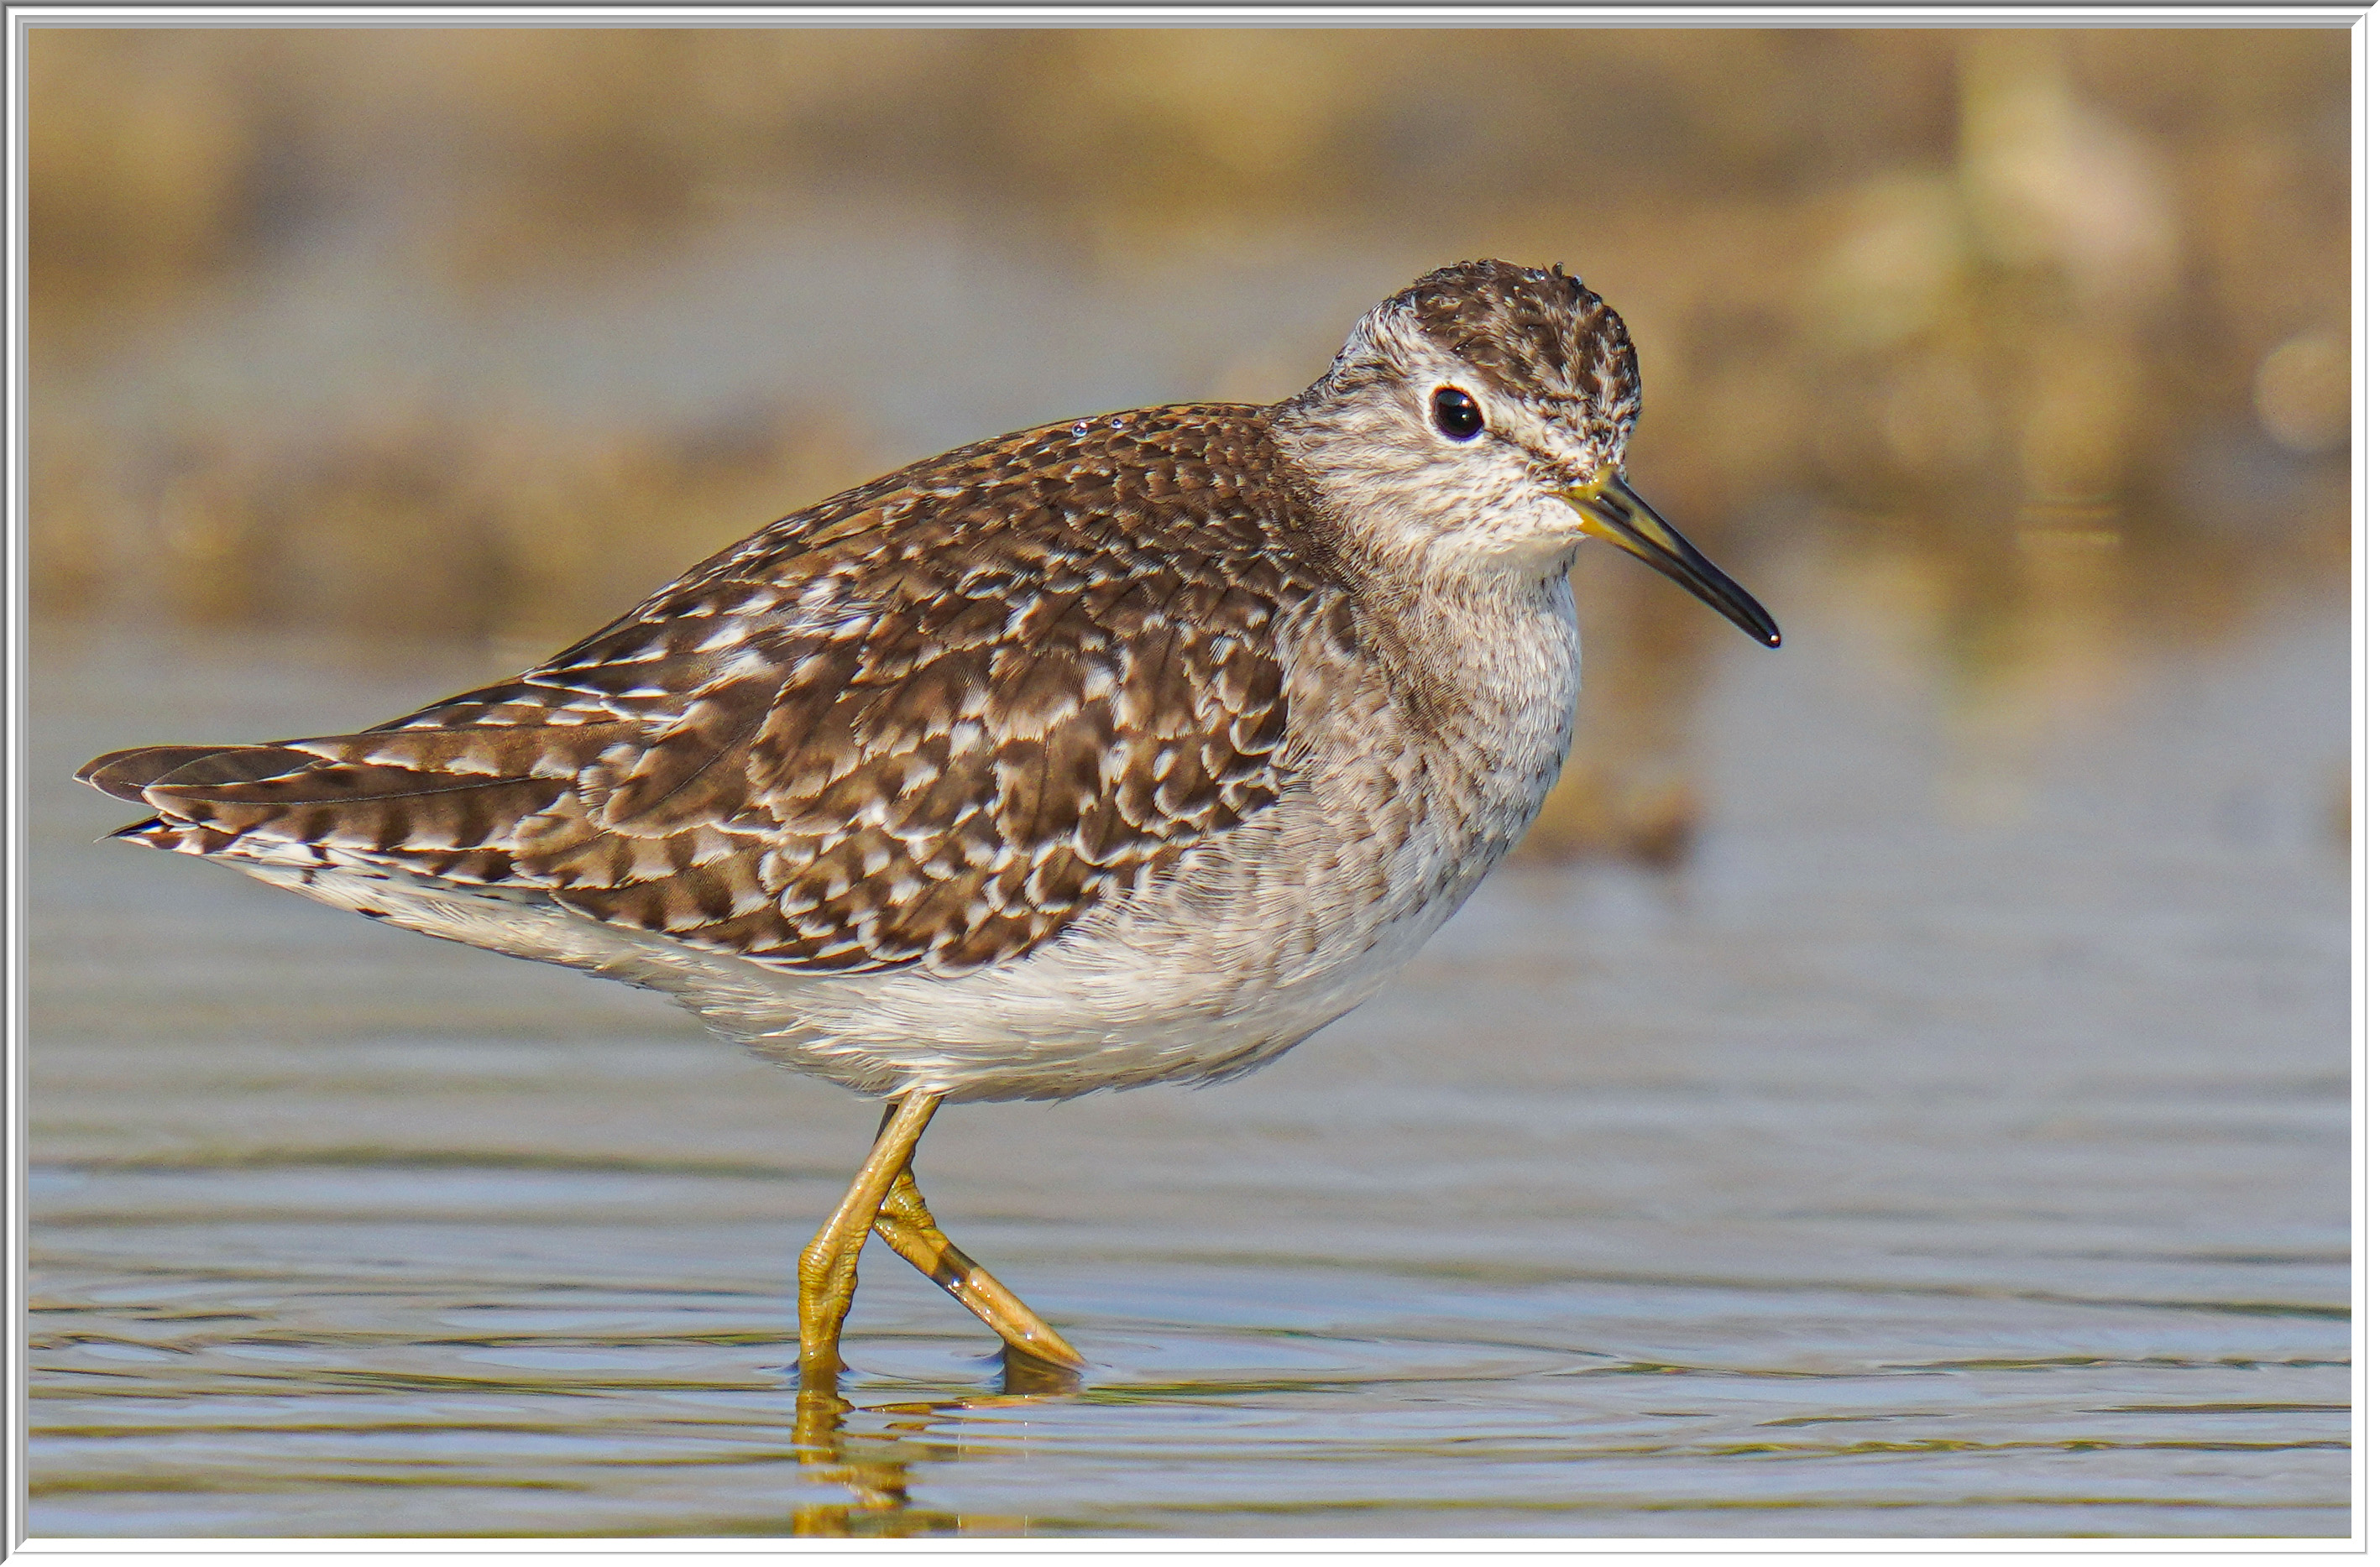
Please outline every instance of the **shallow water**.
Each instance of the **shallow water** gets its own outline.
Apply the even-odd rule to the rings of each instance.
[[[128,813],[62,779],[90,754],[139,742],[350,729],[490,673],[468,653],[41,629],[30,732],[33,1535],[776,1535],[796,1532],[1267,1536],[2343,1536],[2350,1527],[2346,613],[2337,595],[2277,592],[2251,628],[2213,647],[2114,645],[1980,688],[1926,651],[1882,577],[1814,546],[1748,571],[1789,630],[1785,653],[1727,646],[1700,714],[1708,821],[1682,872],[1518,867],[1502,871],[1385,996],[1251,1079],[1212,1089],[945,1111],[924,1147],[919,1176],[951,1232],[1062,1328],[1095,1363],[1079,1389],[1005,1376],[987,1333],[879,1246],[869,1252],[846,1345],[848,1409],[799,1408],[790,1381],[792,1256],[860,1159],[875,1111],[710,1041],[655,998],[374,927],[187,860],[89,842]]]

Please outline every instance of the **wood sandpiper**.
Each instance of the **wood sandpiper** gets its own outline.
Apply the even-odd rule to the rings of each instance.
[[[802,1372],[832,1386],[861,1245],[872,1231],[1028,1357],[1078,1369],[1077,1351],[942,1234],[911,1175],[911,1154],[938,1105],[1220,1079],[1254,1070],[1366,1000],[1459,906],[1533,820],[1569,748],[1581,665],[1568,568],[1585,538],[1606,539],[1676,580],[1767,647],[1780,640],[1770,616],[1628,488],[1621,462],[1640,404],[1636,356],[1618,314],[1567,273],[1486,260],[1437,270],[1366,314],[1320,380],[1275,407],[1188,403],[1056,423],[934,456],[767,526],[540,666],[357,734],[249,745],[151,746],[100,757],[79,777],[155,813],[115,836],[221,861],[314,899],[436,936],[659,990],[762,1057],[888,1101],[872,1153],[798,1264]]]

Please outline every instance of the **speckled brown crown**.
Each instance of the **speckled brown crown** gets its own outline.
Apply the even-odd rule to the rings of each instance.
[[[1617,311],[1562,268],[1535,269],[1496,260],[1480,260],[1438,268],[1384,303],[1382,311],[1409,310],[1430,339],[1491,377],[1508,393],[1542,401],[1582,401],[1593,411],[1593,419],[1626,431],[1642,406],[1635,349]]]

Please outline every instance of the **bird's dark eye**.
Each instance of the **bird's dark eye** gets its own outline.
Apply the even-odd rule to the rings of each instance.
[[[1449,386],[1440,388],[1434,394],[1432,404],[1434,421],[1443,434],[1455,441],[1467,441],[1478,435],[1484,427],[1484,419],[1478,406],[1469,395],[1459,388]]]

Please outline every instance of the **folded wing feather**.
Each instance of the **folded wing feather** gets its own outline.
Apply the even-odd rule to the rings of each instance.
[[[1280,572],[1257,529],[1238,578],[1156,568],[1124,532],[1034,514],[985,493],[966,553],[892,548],[899,531],[832,516],[788,519],[775,549],[740,545],[540,668],[357,734],[237,747],[147,747],[98,758],[79,774],[87,783],[205,832],[206,851],[237,860],[246,840],[304,844],[455,884],[533,889],[588,917],[794,969],[963,971],[1028,951],[1099,898],[1148,874],[1194,839],[1242,820],[1275,798],[1286,701],[1274,650]],[[760,595],[799,613],[752,613]]]

